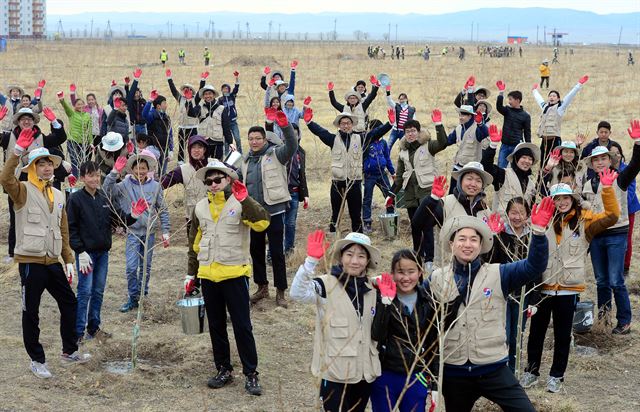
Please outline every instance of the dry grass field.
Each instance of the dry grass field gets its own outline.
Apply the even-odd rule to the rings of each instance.
[[[259,371],[265,395],[258,398],[245,394],[239,361],[233,341],[232,350],[236,379],[231,386],[216,391],[206,388],[206,380],[214,372],[209,335],[183,336],[175,303],[180,294],[186,267],[186,237],[183,229],[174,233],[172,247],[155,251],[150,295],[146,303],[139,344],[140,366],[133,374],[108,373],[104,365],[128,361],[134,315],[117,312],[127,295],[124,271],[124,238],[115,236],[102,315],[104,328],[115,336],[104,345],[91,341],[83,347],[95,357],[88,364],[64,369],[57,359],[60,348],[57,305],[47,293],[41,303],[41,337],[54,378],[41,382],[28,371],[29,360],[22,344],[20,286],[17,265],[0,267],[0,411],[69,411],[313,411],[318,388],[309,371],[315,308],[292,303],[287,311],[276,307],[272,300],[254,307],[252,316],[259,356]],[[436,107],[443,111],[445,127],[449,130],[458,122],[452,100],[470,74],[492,91],[491,102],[495,102],[497,79],[505,80],[508,90],[523,90],[525,108],[531,113],[534,132],[539,113],[529,90],[539,80],[537,68],[542,58],[551,58],[551,48],[524,47],[524,58],[480,58],[469,44],[466,61],[461,62],[454,56],[437,56],[442,45],[431,45],[434,54],[428,63],[414,54],[423,45],[407,45],[405,61],[367,59],[366,44],[270,43],[215,43],[210,79],[217,89],[221,83],[233,81],[232,71],[239,70],[241,85],[238,101],[241,131],[263,122],[263,92],[257,84],[264,65],[288,71],[289,61],[299,59],[296,92],[299,106],[304,95],[312,95],[316,122],[328,127],[336,114],[328,100],[325,83],[334,80],[338,97],[358,80],[383,72],[392,77],[392,96],[406,91],[424,126],[433,131],[429,113]],[[65,121],[66,117],[54,94],[76,82],[80,95],[95,91],[103,104],[111,79],[120,80],[138,66],[143,69],[141,87],[146,97],[153,87],[169,98],[169,91],[158,56],[163,46],[168,49],[175,82],[197,84],[202,70],[202,43],[113,42],[106,43],[48,42],[10,44],[8,52],[0,54],[0,84],[18,83],[31,93],[41,77],[47,79],[44,100]],[[614,135],[630,155],[631,143],[626,133],[629,119],[640,118],[640,67],[627,67],[624,52],[618,58],[612,48],[576,48],[573,56],[560,55],[560,64],[552,65],[551,86],[564,96],[584,73],[591,76],[564,118],[564,138],[583,132],[593,138],[598,120],[610,120]],[[563,393],[548,394],[540,388],[528,392],[540,411],[640,411],[640,396],[636,388],[640,380],[640,335],[636,328],[628,337],[613,337],[606,331],[595,331],[580,338],[578,343],[599,349],[596,356],[571,355]],[[317,228],[327,228],[330,219],[328,149],[302,126],[302,144],[308,152],[311,208],[299,211],[297,252],[287,264],[290,281],[304,256],[306,234]],[[373,234],[374,243],[382,249],[385,270],[394,251],[410,245],[409,223],[403,210],[399,237],[393,241],[384,241],[378,228]],[[640,314],[640,251],[637,247],[628,284],[636,320]],[[166,192],[175,229],[182,226],[182,188],[173,188]],[[8,214],[5,198],[0,206],[0,251],[5,254]],[[372,117],[386,119],[386,103],[382,92],[371,107]],[[542,372],[545,377],[551,362],[552,343],[547,339]],[[590,271],[584,299],[595,299],[595,284]],[[188,66],[177,65],[177,48],[186,48]],[[446,164],[456,150],[450,148],[440,155]],[[476,411],[496,410],[487,403],[478,403]],[[378,214],[383,200],[378,192],[374,198]],[[501,126],[502,118],[496,111],[492,120]],[[175,113],[175,101],[170,97],[171,113]]]

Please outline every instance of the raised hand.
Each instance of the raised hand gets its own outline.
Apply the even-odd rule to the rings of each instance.
[[[186,88],[183,93],[184,97],[188,100],[191,100],[193,97],[193,92],[190,88]]]
[[[237,70],[233,72],[233,76],[236,78],[239,77],[239,73],[240,74]]]
[[[111,87],[113,87],[117,86],[117,82],[114,80],[112,80],[111,85]]]
[[[57,93],[56,91],[56,95],[58,99],[59,100],[65,99],[64,98],[64,92],[62,91],[58,91]]]
[[[322,230],[318,229],[308,235],[307,240],[307,255],[310,257],[318,260],[322,258],[330,245],[328,242],[325,242],[325,234]]]
[[[630,126],[627,130],[629,135],[634,141],[638,142],[640,138],[640,120],[635,119],[637,120],[633,120],[630,122]]]
[[[266,107],[264,110],[265,116],[268,121],[272,122],[276,120],[277,109],[276,109],[272,107]]]
[[[434,181],[432,187],[431,195],[436,198],[439,199],[444,198],[447,185],[447,183],[446,176],[440,176],[434,177]]]
[[[305,122],[307,124],[311,122],[313,118],[313,110],[309,107],[305,107],[303,111],[303,118]]]
[[[432,111],[431,118],[434,123],[441,123],[442,121],[442,112],[438,109],[437,108]]]
[[[4,119],[8,111],[8,107],[6,106],[2,106],[0,109],[0,120]]]
[[[290,65],[291,69],[295,70],[297,67],[299,62],[298,61],[294,59],[291,63]]]
[[[166,69],[165,74],[166,78],[171,78],[172,76],[172,71],[170,69]]]
[[[609,169],[605,169],[599,173],[600,181],[604,188],[605,187],[610,187],[616,180],[618,176],[618,174],[615,170]]]
[[[22,151],[26,149],[33,143],[34,137],[36,133],[35,129],[22,129],[22,130],[18,138],[16,143],[16,147]]]
[[[377,283],[377,285],[381,295],[381,302],[385,305],[391,304],[396,295],[396,285],[392,277],[389,273],[382,273],[380,280]]]
[[[308,96],[304,99],[303,104],[304,106],[308,106],[310,104],[312,100],[311,96]]]
[[[129,85],[127,84],[129,84],[131,80],[129,76],[125,76],[124,79],[125,84]]]
[[[269,85],[272,86],[276,83],[276,79],[275,78],[271,78],[269,82]]]
[[[475,80],[476,82],[475,76],[471,75],[467,80],[464,88],[467,89],[472,88],[475,84]]]
[[[489,133],[490,141],[493,143],[498,143],[501,141],[502,135],[502,130],[498,128],[496,124],[491,124],[489,127]]]
[[[232,184],[232,193],[236,199],[240,202],[244,201],[248,196],[248,191],[245,185],[239,180],[234,180]]]
[[[581,77],[578,81],[580,84],[584,84],[589,80],[589,76],[587,75],[585,75]]]
[[[264,68],[263,72],[265,76],[269,74],[270,74],[271,70],[272,69],[268,66],[264,67]]]
[[[77,90],[77,86],[73,83],[71,85],[70,83],[69,89],[71,94],[75,94],[76,90]]]
[[[389,92],[391,91],[391,85],[387,85],[385,88],[386,91]]]
[[[150,93],[150,100],[154,100],[158,97],[158,93],[156,89],[152,89]]]
[[[127,158],[124,156],[119,156],[116,160],[114,164],[114,169],[120,174],[125,167],[127,162]]]
[[[208,78],[210,73],[207,71],[201,73],[201,79],[205,79],[206,80]]]
[[[289,123],[288,119],[286,115],[283,111],[279,110],[278,110],[275,115],[275,121],[280,128],[282,128],[286,127]]]
[[[46,119],[52,122],[56,121],[56,116],[52,109],[48,107],[44,107],[42,112]]]
[[[370,77],[370,81],[372,85],[377,86],[378,86],[379,88],[380,84],[376,76],[375,75],[371,75]]]
[[[393,108],[389,108],[387,111],[389,122],[389,123],[393,125],[395,122],[396,118],[396,114],[394,109]]]
[[[554,213],[555,207],[554,203],[551,197],[544,197],[540,203],[533,206],[531,213],[531,219],[532,225],[537,227],[538,231],[544,231],[548,225],[552,218]]]
[[[482,123],[483,119],[484,119],[483,114],[479,111],[477,111],[475,115],[475,122],[479,124]]]
[[[547,163],[547,167],[551,169],[558,165],[562,157],[561,152],[561,148],[557,147],[551,153],[549,157],[549,159]]]
[[[44,79],[43,79],[38,82],[38,88],[42,89],[43,88],[44,88],[46,84],[46,80]]]
[[[487,224],[490,229],[494,234],[498,234],[504,231],[505,229],[505,225],[503,220],[501,216],[498,212],[494,212],[494,213],[490,215]]]
[[[136,68],[133,74],[135,79],[139,79],[140,78],[142,74],[142,70],[140,68]]]
[[[329,82],[328,81],[327,88],[329,91],[333,91],[334,87],[334,83],[333,82]]]
[[[148,208],[148,204],[146,200],[143,197],[139,199],[138,200],[131,203],[131,216],[136,219],[140,217]]]
[[[496,85],[499,91],[501,92],[505,90],[506,86],[506,84],[501,80],[500,80],[496,82]]]
[[[134,145],[132,141],[130,141],[132,140],[128,141],[127,146],[126,144],[128,154],[131,155],[134,151]]]
[[[42,90],[41,88],[37,88],[34,92],[34,96],[36,99],[40,99],[42,95]]]
[[[537,83],[535,83],[532,87],[532,91],[535,90],[537,90],[539,88],[539,84]]]
[[[574,140],[574,143],[575,141],[577,147],[580,147],[586,141],[586,137],[584,134],[580,133],[581,134],[577,134]]]

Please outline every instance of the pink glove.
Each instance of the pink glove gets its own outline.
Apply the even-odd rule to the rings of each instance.
[[[308,96],[304,99],[303,104],[304,106],[308,106],[310,104],[312,100],[311,96]]]
[[[34,92],[34,97],[38,99],[40,99],[42,94],[42,90],[41,88],[37,88]]]
[[[637,142],[640,137],[640,120],[632,120],[630,123],[630,127],[628,128],[628,132],[629,136]]]
[[[144,198],[141,198],[136,201],[131,203],[131,216],[137,219],[139,217],[148,209],[148,204]]]
[[[127,84],[129,84],[131,80],[129,76],[126,76],[124,79],[125,84],[129,85]]]
[[[73,82],[71,85],[70,83],[69,89],[72,95],[73,94],[76,92],[77,88],[75,84]]]
[[[313,110],[310,108],[304,108],[303,113],[303,118],[306,124],[312,121],[313,117]]]
[[[385,88],[386,91],[389,92],[391,91],[391,86],[389,85],[388,84]]]
[[[439,199],[444,197],[445,195],[446,187],[447,185],[446,176],[437,176],[435,178],[432,186],[431,195],[438,198]]]
[[[186,99],[189,100],[193,98],[193,92],[190,88],[186,88],[183,94]]]
[[[282,128],[286,127],[289,123],[288,119],[286,115],[283,111],[279,110],[278,112],[277,110],[275,117],[275,121],[280,128]]]
[[[130,156],[133,153],[134,149],[134,145],[132,141],[129,141],[126,146],[127,146],[127,151]]]
[[[394,206],[394,197],[392,196],[387,196],[385,200],[385,208],[393,208]]]
[[[308,209],[309,205],[309,198],[307,197],[305,197],[303,203],[303,209]]]
[[[239,76],[239,72],[237,70],[233,72],[233,76],[237,78]]]
[[[207,71],[201,73],[201,79],[205,79],[206,80],[209,76],[209,72]]]
[[[371,75],[370,77],[370,81],[372,85],[377,86],[378,86],[379,88],[380,84],[378,80],[375,75]]]
[[[537,226],[539,229],[544,230],[552,219],[554,213],[555,207],[554,203],[551,197],[544,197],[540,203],[533,206],[531,213],[531,219],[532,225]]]
[[[75,186],[77,182],[77,178],[73,175],[69,175],[67,179],[70,186],[73,187]]]
[[[133,75],[135,79],[139,79],[140,78],[142,74],[142,70],[140,68],[136,68],[133,74]]]
[[[112,80],[111,85],[111,87],[113,87],[117,85],[116,81],[114,80]]]
[[[119,156],[116,161],[114,165],[114,169],[120,174],[125,167],[127,162],[127,158],[124,156]]]
[[[265,76],[269,74],[271,72],[271,68],[268,66],[264,67],[264,68],[263,72]]]
[[[163,248],[168,248],[170,245],[170,237],[168,233],[164,233],[162,236],[162,240]]]
[[[57,98],[60,100],[64,98],[64,92],[62,91],[58,91],[56,94]]]
[[[35,129],[23,129],[20,134],[16,143],[16,147],[23,150],[27,149],[32,143],[36,132]]]
[[[484,119],[483,114],[479,111],[477,111],[475,115],[475,122],[479,124],[482,123],[483,119]]]
[[[238,180],[234,180],[232,184],[232,193],[236,199],[240,202],[244,201],[248,196],[248,192],[246,187],[242,182]]]
[[[154,100],[158,97],[158,93],[156,89],[152,89],[150,93],[150,100]]]
[[[165,72],[165,74],[166,78],[170,78],[172,77],[172,73],[170,69],[167,69]]]
[[[298,65],[298,61],[297,60],[293,60],[290,65],[291,69],[295,70],[296,69]]]
[[[43,80],[40,80],[38,84],[38,88],[42,89],[43,88],[44,88],[46,84],[46,80],[45,79],[41,79]]]
[[[192,276],[186,276],[184,281],[185,293],[188,295],[192,294],[196,287],[196,282],[194,277]]]
[[[269,82],[269,85],[272,86],[276,83],[276,79],[275,78],[271,78]]]
[[[325,242],[325,235],[323,231],[319,229],[309,234],[307,238],[307,255],[310,257],[318,260],[322,258],[330,245],[328,242]]]
[[[487,224],[493,234],[498,234],[505,230],[505,225],[503,220],[498,212],[494,212],[494,213],[490,215]]]
[[[494,124],[489,125],[489,133],[490,141],[493,143],[499,143],[501,140],[502,135],[502,131]]]
[[[504,91],[506,87],[506,85],[502,80],[498,80],[500,81],[497,81],[496,85],[499,91]]]
[[[442,121],[442,112],[438,109],[437,108],[432,111],[431,118],[434,123],[441,123]]]
[[[467,89],[473,87],[475,84],[475,76],[471,75],[467,80],[465,84],[465,89]]]
[[[6,106],[2,106],[0,109],[0,120],[4,119],[8,111],[8,107]]]
[[[114,107],[117,109],[121,108],[121,107],[123,104],[123,102],[121,98],[120,97],[116,97],[114,100]]]
[[[535,83],[532,87],[532,91],[538,89],[539,87],[538,83]]]
[[[561,148],[557,147],[551,153],[549,159],[547,163],[547,166],[551,169],[558,165],[562,157],[561,152]]]
[[[589,76],[587,75],[585,75],[581,77],[578,81],[580,84],[584,84],[589,80]]]
[[[605,187],[610,187],[616,180],[618,176],[617,172],[611,169],[605,169],[599,173],[600,179],[601,184]]]
[[[388,305],[391,304],[396,295],[396,285],[394,281],[392,276],[388,273],[382,273],[381,278],[377,283],[382,299],[381,300],[384,305]]]
[[[45,107],[42,112],[46,119],[52,122],[56,121],[56,116],[54,112],[49,107]]]
[[[328,81],[327,88],[329,91],[333,91],[334,87],[334,83],[333,82],[329,82]]]
[[[393,125],[395,122],[396,114],[394,109],[393,108],[389,108],[387,111],[389,122],[389,123]]]
[[[275,121],[277,112],[277,109],[276,109],[272,107],[266,107],[264,110],[266,119],[271,122]]]

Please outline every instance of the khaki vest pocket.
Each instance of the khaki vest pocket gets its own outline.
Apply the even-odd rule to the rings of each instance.
[[[23,249],[28,252],[38,253],[43,251],[45,248],[45,243],[46,229],[43,227],[32,227],[28,226],[23,229],[24,234],[23,241]]]

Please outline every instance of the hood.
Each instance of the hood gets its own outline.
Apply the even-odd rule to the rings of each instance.
[[[188,140],[188,148],[187,148],[189,155],[189,161],[192,166],[197,170],[207,164],[208,152],[208,145],[205,137],[198,135],[192,135]],[[190,150],[191,146],[198,142],[205,146],[205,155],[203,160],[197,161],[191,157]]]
[[[418,137],[416,141],[421,145],[425,143],[430,140],[430,132],[427,130],[421,129],[419,133]],[[408,149],[409,145],[404,136],[400,141],[400,147],[399,145],[400,150],[403,150]]]
[[[287,93],[287,94],[282,97],[281,100],[282,107],[284,107],[286,102],[291,101],[295,103],[295,99],[293,95]]]

